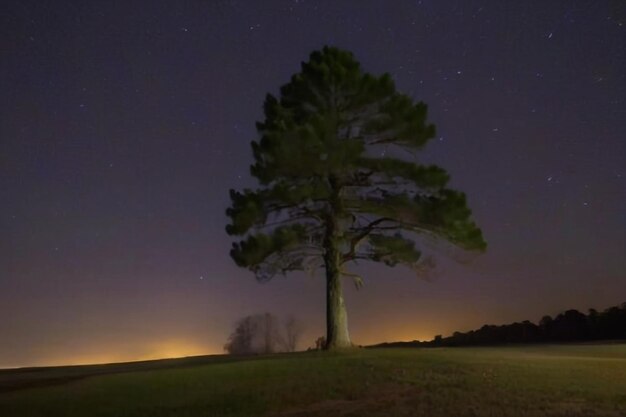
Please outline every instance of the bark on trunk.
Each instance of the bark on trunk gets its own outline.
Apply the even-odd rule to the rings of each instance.
[[[341,259],[341,254],[338,246],[342,235],[342,231],[338,221],[339,216],[343,213],[343,208],[341,198],[341,187],[336,177],[332,176],[329,179],[329,183],[333,191],[331,201],[331,212],[326,220],[325,253],[324,259],[326,271],[327,315],[327,326],[326,349],[338,349],[352,347],[350,340],[348,329],[347,314],[343,297],[341,275],[340,271]]]
[[[327,277],[327,340],[326,349],[330,350],[351,347],[351,344],[348,331],[347,316],[345,305],[342,294],[341,281],[339,276],[335,275],[332,276],[328,274]]]
[[[339,252],[333,247],[329,247],[325,256],[327,295],[327,328],[326,349],[338,349],[352,347],[348,330],[347,314],[343,297],[341,276],[339,268]]]

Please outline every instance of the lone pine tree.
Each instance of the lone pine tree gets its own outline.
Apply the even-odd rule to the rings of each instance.
[[[423,237],[437,237],[467,250],[484,250],[486,246],[481,231],[471,219],[464,194],[445,187],[450,177],[442,168],[415,164],[396,150],[420,150],[435,134],[435,126],[426,122],[427,106],[397,92],[390,75],[375,76],[363,72],[351,52],[325,46],[321,51],[315,51],[289,83],[281,87],[279,98],[267,94],[264,106],[265,121],[256,124],[261,140],[252,142],[254,161],[250,172],[261,183],[257,190],[230,191],[232,206],[226,211],[232,222],[225,228],[229,234],[243,236],[243,240],[233,244],[230,254],[238,266],[250,269],[260,281],[267,281],[277,274],[320,268],[325,270],[327,302],[327,349],[350,347],[346,310],[342,293],[342,277],[353,278],[357,287],[363,284],[361,277],[348,271],[347,266],[360,260],[382,262],[390,267],[399,264],[418,269],[425,258],[416,245]]]

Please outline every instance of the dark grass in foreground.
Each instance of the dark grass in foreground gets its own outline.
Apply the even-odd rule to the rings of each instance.
[[[223,355],[208,355],[179,358],[105,364],[41,367],[6,369],[0,369],[0,393],[28,388],[41,387],[66,383],[90,377],[103,375],[142,371],[151,371],[172,368],[192,367],[212,363],[222,363],[243,360],[241,358]]]
[[[179,363],[161,361],[141,365],[124,364],[124,373],[96,375],[109,365],[84,369],[83,378],[79,378],[81,367],[53,368],[51,374],[72,371],[75,378],[53,385],[24,388],[0,393],[0,417],[55,416],[390,416],[563,416],[599,417],[626,416],[626,344],[606,345],[534,346],[527,347],[357,350],[349,353],[333,354],[315,352],[232,361],[222,357],[190,358]],[[17,371],[2,371],[0,377],[9,385],[9,373],[15,382]]]

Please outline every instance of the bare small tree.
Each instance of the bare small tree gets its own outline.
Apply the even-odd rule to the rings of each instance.
[[[264,314],[250,315],[239,320],[236,325],[234,330],[229,337],[228,341],[224,346],[224,350],[229,353],[237,355],[254,354],[266,354],[276,352],[286,345],[286,344],[276,317],[269,313]]]
[[[265,313],[262,317],[262,321],[261,328],[263,332],[263,348],[261,353],[273,353],[277,351],[277,347],[284,345],[284,339],[281,334],[277,321],[275,317],[269,313]]]
[[[285,350],[288,352],[295,352],[297,348],[298,342],[302,334],[303,328],[302,324],[292,315],[291,315],[286,318],[284,325],[285,331]]]
[[[228,342],[224,345],[224,350],[231,354],[235,354],[237,355],[254,353],[253,348],[253,342],[258,332],[258,320],[256,320],[254,316],[246,316],[238,321],[234,330],[229,337]]]

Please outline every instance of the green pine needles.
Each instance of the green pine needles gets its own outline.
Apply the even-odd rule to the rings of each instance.
[[[261,282],[291,271],[309,271],[325,267],[327,286],[327,348],[340,348],[350,346],[345,308],[341,288],[341,276],[347,276],[362,284],[361,278],[346,269],[352,263],[362,260],[419,268],[425,257],[416,245],[423,236],[438,237],[466,250],[481,251],[487,247],[481,232],[473,221],[463,193],[446,187],[450,176],[442,169],[434,165],[422,166],[402,157],[398,150],[419,151],[435,134],[435,126],[426,122],[427,106],[397,92],[389,75],[375,76],[363,72],[351,52],[325,46],[321,51],[315,51],[289,83],[281,87],[279,99],[269,94],[264,103],[265,120],[257,125],[261,140],[251,142],[255,161],[250,171],[262,186],[257,190],[230,191],[232,206],[226,211],[232,222],[225,228],[229,234],[245,236],[243,240],[233,244],[231,255],[237,265],[250,269]]]

